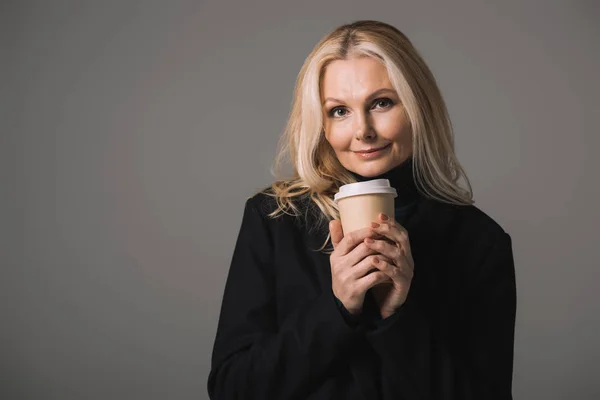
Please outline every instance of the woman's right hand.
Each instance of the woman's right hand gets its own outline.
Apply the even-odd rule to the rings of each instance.
[[[357,315],[361,313],[366,292],[372,287],[391,280],[384,272],[377,270],[374,261],[375,257],[385,260],[385,257],[379,254],[364,243],[365,238],[379,238],[378,234],[368,227],[350,232],[344,235],[340,221],[334,220],[329,223],[329,229],[334,250],[330,257],[330,263],[332,279],[332,289],[334,294],[351,314]]]

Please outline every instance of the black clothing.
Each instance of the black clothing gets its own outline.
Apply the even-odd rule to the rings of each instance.
[[[275,209],[275,199],[259,193],[246,202],[244,212],[227,279],[213,352],[208,391],[212,400],[247,399],[267,400],[306,399],[356,399],[455,400],[512,399],[513,344],[516,307],[516,283],[510,236],[492,219],[474,206],[456,206],[417,196],[415,209],[402,225],[407,229],[415,266],[414,275],[406,302],[390,317],[374,325],[348,323],[340,312],[331,288],[330,256],[315,250],[321,247],[328,233],[326,225],[316,229],[318,209],[308,198],[302,198],[299,205],[306,213],[307,220],[285,214],[273,220],[266,215]]]
[[[416,182],[413,178],[413,159],[410,158],[398,166],[380,175],[372,177],[365,177],[351,171],[347,171],[358,181],[361,181],[377,179],[387,179],[390,181],[390,185],[396,189],[398,195],[395,199],[395,208],[397,212],[396,216],[403,216],[413,211],[412,210],[411,206],[414,206],[420,196],[418,191]]]

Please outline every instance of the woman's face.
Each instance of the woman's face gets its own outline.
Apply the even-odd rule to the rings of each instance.
[[[390,81],[386,69],[381,63],[370,57],[361,57],[345,60],[337,60],[330,63],[327,67],[321,83],[321,95],[325,136],[340,162],[346,169],[366,177],[376,176],[386,172],[408,159],[412,153],[412,136],[410,126],[399,98]]]

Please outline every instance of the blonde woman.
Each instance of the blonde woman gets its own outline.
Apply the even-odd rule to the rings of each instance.
[[[431,72],[406,36],[390,25],[375,21],[358,21],[335,29],[320,41],[307,58],[298,77],[291,114],[283,137],[277,165],[287,156],[293,167],[293,176],[279,180],[247,200],[226,284],[214,347],[208,389],[211,399],[415,399],[511,399],[516,293],[511,237],[491,218],[473,205],[471,186],[455,155],[452,129],[445,104]],[[394,219],[382,214],[369,228],[343,233],[333,197],[341,185],[376,178],[387,178],[397,190]]]

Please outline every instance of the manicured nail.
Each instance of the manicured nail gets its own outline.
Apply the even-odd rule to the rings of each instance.
[[[388,220],[388,216],[386,214],[382,213],[381,212],[380,217],[381,219],[385,221],[386,220]]]
[[[377,228],[381,225],[375,222],[371,222],[371,227],[376,228]]]

